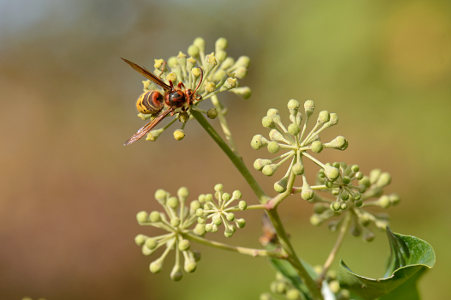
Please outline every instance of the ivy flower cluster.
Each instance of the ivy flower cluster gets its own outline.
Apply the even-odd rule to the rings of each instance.
[[[219,38],[215,44],[215,51],[207,54],[205,47],[205,40],[201,38],[196,38],[191,46],[189,46],[186,53],[180,51],[177,56],[170,57],[167,61],[163,59],[154,59],[154,73],[167,82],[171,81],[175,84],[182,83],[188,88],[194,90],[201,80],[201,74],[203,71],[203,79],[197,91],[202,100],[209,99],[221,92],[229,91],[248,99],[252,93],[248,86],[239,87],[239,80],[246,76],[250,61],[247,56],[242,56],[235,60],[226,53],[227,41],[225,38]],[[190,117],[190,111],[185,112],[177,112],[176,117],[167,125],[159,129],[152,130],[147,136],[147,140],[155,141],[159,136],[163,132],[177,120],[182,123],[182,127],[174,132],[174,138],[179,141],[185,136],[183,130]],[[144,92],[151,90],[158,90],[162,92],[161,87],[149,80],[144,80],[143,85]],[[205,111],[195,108],[204,113],[210,118],[214,118],[218,115],[217,106]],[[156,116],[149,114],[138,113],[138,117],[144,120],[149,119]],[[194,103],[196,106],[199,102]]]
[[[326,129],[338,123],[338,115],[324,110],[320,112],[312,129],[308,132],[307,127],[315,108],[314,102],[311,99],[304,102],[304,110],[302,114],[301,109],[301,104],[296,100],[293,99],[288,102],[288,106],[290,123],[286,126],[282,123],[281,118],[277,109],[272,108],[268,110],[266,115],[262,119],[262,125],[270,130],[268,138],[258,134],[254,136],[251,142],[251,147],[257,150],[265,146],[270,154],[283,153],[275,157],[267,159],[259,158],[254,161],[254,168],[267,176],[272,176],[285,162],[290,161],[288,169],[283,177],[273,185],[276,192],[281,193],[287,191],[287,186],[290,176],[301,176],[303,181],[304,198],[309,198],[313,197],[313,192],[304,174],[304,159],[309,159],[323,169],[324,173],[329,179],[334,180],[339,176],[339,169],[328,164],[324,164],[314,157],[314,154],[319,153],[324,149],[329,148],[341,150],[345,150],[348,144],[347,140],[342,136],[338,136],[334,139],[325,143],[320,140],[320,133]]]
[[[164,212],[156,211],[149,212],[143,211],[137,213],[137,222],[143,226],[151,226],[162,230],[166,233],[151,237],[143,234],[138,234],[135,238],[136,244],[141,247],[143,255],[151,255],[159,249],[164,249],[159,257],[150,264],[149,268],[152,273],[157,273],[161,271],[164,262],[170,252],[175,251],[175,262],[170,275],[171,279],[178,281],[183,277],[183,271],[189,273],[194,272],[201,254],[191,249],[191,241],[202,241],[201,237],[207,232],[217,232],[220,225],[224,226],[224,235],[229,238],[237,229],[245,226],[245,219],[235,218],[234,212],[247,209],[247,203],[241,199],[241,192],[237,190],[230,194],[223,191],[223,184],[216,184],[214,194],[202,194],[196,199],[187,204],[189,193],[187,188],[181,186],[176,197],[161,189],[155,191],[155,199],[163,208]],[[184,261],[182,267],[182,256]]]

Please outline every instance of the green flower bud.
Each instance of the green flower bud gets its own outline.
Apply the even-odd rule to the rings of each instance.
[[[204,235],[206,231],[205,228],[205,224],[196,224],[195,229],[194,227],[193,231],[196,235],[200,236]]]
[[[217,38],[215,45],[215,50],[216,52],[220,50],[223,50],[227,48],[227,44],[228,44],[226,39],[222,37],[218,39]]]
[[[154,67],[155,69],[159,69],[163,66],[164,62],[164,60],[162,59],[154,59]]]
[[[201,73],[201,69],[197,67],[195,68],[193,68],[191,72],[192,72],[192,73],[195,78],[199,77]]]
[[[224,84],[224,88],[229,89],[235,88],[236,87],[238,83],[237,84],[237,79],[235,78],[230,77],[228,78],[227,78]]]
[[[221,183],[217,184],[214,186],[214,190],[217,192],[222,192],[223,190],[223,184],[219,184]]]
[[[247,204],[246,201],[242,200],[240,202],[239,200],[238,207],[240,210],[245,210],[247,208]]]
[[[310,218],[310,223],[314,226],[319,226],[322,222],[323,221],[321,217],[319,215],[315,214],[313,214]]]
[[[347,201],[349,198],[349,193],[347,191],[343,190],[340,195],[340,197],[343,201]]]
[[[273,299],[269,293],[264,293],[260,295],[259,300],[273,300]]]
[[[384,187],[391,183],[391,175],[389,173],[385,172],[383,172],[379,177],[376,183],[376,186],[380,187]]]
[[[178,244],[178,247],[180,251],[185,251],[189,249],[190,248],[190,244],[189,240],[185,239],[181,239]]]
[[[183,273],[181,268],[177,263],[173,268],[170,274],[170,278],[175,281],[178,281],[182,279],[183,275]]]
[[[147,256],[153,254],[155,250],[152,250],[143,245],[141,248],[141,251],[143,255]]]
[[[343,176],[342,180],[344,185],[348,185],[351,181],[351,178],[348,176]]]
[[[319,141],[316,141],[312,142],[311,146],[311,150],[316,153],[320,153],[322,151],[323,147],[322,143]]]
[[[137,213],[136,217],[139,224],[146,223],[148,220],[148,213],[145,211],[141,211]]]
[[[204,85],[205,91],[208,91],[206,92],[211,93],[215,91],[216,89],[216,85],[212,82],[210,82],[206,81]]]
[[[275,124],[273,118],[269,116],[264,116],[262,119],[262,126],[266,128],[274,128],[275,126]]]
[[[213,224],[209,223],[211,224],[206,224],[205,227],[206,232],[213,232]]]
[[[327,210],[327,207],[322,203],[316,203],[313,208],[314,213],[319,214],[320,214]]]
[[[324,110],[320,112],[318,116],[317,123],[322,124],[323,124],[329,121],[330,117],[329,112]]]
[[[256,150],[257,150],[266,145],[267,145],[268,142],[266,138],[259,134],[255,135],[254,135],[251,141],[251,147]]]
[[[359,180],[363,178],[363,176],[364,176],[362,172],[358,171],[360,172],[356,172],[355,174],[355,178]]]
[[[273,117],[274,116],[278,116],[279,114],[279,113],[278,109],[272,108],[271,108],[267,110],[267,116]]]
[[[228,238],[229,237],[233,236],[234,232],[235,234],[235,229],[232,227],[228,228],[224,231],[224,236]]]
[[[342,151],[346,149],[348,145],[348,143],[346,139],[342,136],[337,136],[336,138],[329,142],[324,144],[325,147],[337,149]]]
[[[170,197],[167,201],[167,206],[173,209],[177,208],[177,207],[179,204],[179,200],[175,197]]]
[[[177,67],[178,65],[178,61],[176,57],[171,57],[168,59],[168,63],[169,67],[173,69]]]
[[[216,118],[218,114],[216,109],[214,108],[212,108],[208,110],[207,113],[207,117],[211,119],[215,119]]]
[[[194,40],[193,44],[198,47],[199,50],[203,52],[205,49],[205,40],[203,38],[199,37]]]
[[[232,213],[225,213],[225,216],[227,220],[231,222],[232,221],[235,219],[235,215]]]
[[[303,183],[301,195],[301,198],[307,201],[308,201],[312,200],[314,196],[314,192],[311,188],[309,184],[308,184],[306,180],[304,180]]]
[[[145,242],[147,238],[146,236],[142,234],[137,234],[139,235],[136,235],[134,240],[137,246],[142,246]]]
[[[284,142],[284,138],[282,134],[277,130],[276,129],[272,129],[269,133],[269,138],[274,141]]]
[[[157,246],[158,245],[157,241],[153,238],[148,238],[145,242],[145,247],[146,247],[151,250],[155,249]]]
[[[162,129],[159,129],[153,130],[148,133],[146,137],[146,140],[151,141],[155,141],[164,130],[164,129],[160,128]]]
[[[247,74],[247,69],[244,67],[239,67],[235,70],[234,74],[236,78],[240,79],[244,78]]]
[[[188,273],[191,273],[195,271],[197,267],[197,263],[195,261],[189,260],[185,260],[184,266],[184,270]]]
[[[178,197],[182,199],[187,198],[189,194],[189,192],[187,188],[185,187],[180,187],[177,192]]]
[[[267,148],[268,152],[273,153],[273,154],[278,152],[280,150],[280,146],[276,141],[272,141],[268,143]]]
[[[396,194],[392,194],[388,197],[390,198],[390,203],[393,205],[395,205],[399,203],[400,201],[400,197]]]
[[[337,280],[332,280],[334,281],[329,282],[329,287],[331,291],[335,294],[339,292],[340,288],[340,284],[339,283]]]
[[[198,47],[195,45],[190,45],[187,51],[190,56],[193,57],[197,57],[199,56],[199,52],[200,52]]]
[[[226,72],[222,70],[218,70],[218,71],[214,73],[213,78],[212,78],[214,82],[219,82],[226,78],[227,76]]]
[[[176,73],[173,72],[169,73],[166,77],[167,81],[169,81],[173,82],[177,81],[177,77]]]
[[[225,51],[221,50],[217,50],[215,54],[216,58],[219,63],[223,62],[226,58],[227,57],[227,53]]]
[[[287,188],[288,179],[289,178],[285,177],[283,178],[274,184],[274,190],[279,193],[281,193],[285,192]]]
[[[191,71],[196,64],[197,62],[193,57],[189,57],[187,60],[187,70],[190,71]]]
[[[304,172],[304,168],[303,164],[299,161],[295,163],[292,168],[292,172],[296,175],[302,175]]]
[[[267,159],[256,159],[254,162],[253,166],[255,169],[260,171],[265,166],[269,164],[271,164],[271,160]]]
[[[251,95],[252,93],[250,88],[246,86],[247,87],[239,87],[231,89],[230,91],[244,98],[244,99],[248,99]]]
[[[340,210],[344,210],[348,207],[346,203],[341,203],[340,206]]]
[[[150,264],[149,266],[150,272],[155,273],[156,273],[160,272],[163,264],[163,260],[159,258],[151,263]]]
[[[288,290],[287,290],[285,295],[287,299],[288,300],[295,300],[300,299],[300,293],[297,289],[293,288]]]
[[[282,294],[286,291],[287,287],[286,283],[284,282],[278,282],[276,286],[276,291],[278,294]]]
[[[290,111],[294,111],[297,112],[300,106],[300,105],[299,101],[295,100],[296,99],[291,99],[290,101],[289,99],[287,106]]]
[[[315,108],[314,102],[312,100],[308,100],[304,102],[304,107],[306,115],[309,116],[312,114]]]
[[[339,299],[346,300],[350,299],[350,294],[349,290],[343,289],[340,291],[339,298]]]
[[[370,171],[369,178],[371,184],[375,184],[379,178],[382,172],[380,169],[374,169]]]
[[[294,136],[298,135],[300,131],[300,127],[296,124],[294,123],[290,123],[292,124],[289,124],[287,129],[289,134],[290,134]]]
[[[226,70],[233,66],[235,62],[233,58],[229,57],[225,57],[227,58],[222,62],[221,66],[221,70],[222,69]]]
[[[155,199],[161,203],[165,203],[163,202],[165,201],[168,194],[167,192],[162,189],[158,189],[158,191],[157,189],[154,195]]]
[[[218,226],[222,224],[222,220],[220,215],[219,214],[215,214],[212,218],[213,225],[214,224]]]
[[[179,226],[181,221],[180,220],[178,217],[175,217],[171,219],[170,223],[173,227],[177,227]]]
[[[250,63],[250,58],[246,56],[243,56],[239,57],[235,64],[236,66],[240,66],[246,68],[248,68]]]
[[[334,211],[339,211],[341,208],[341,204],[339,202],[335,201],[330,204],[330,209]]]
[[[242,194],[239,190],[235,190],[232,194],[232,197],[235,199],[241,199],[242,195]]]
[[[241,218],[239,219],[237,219],[236,222],[235,222],[238,228],[244,228],[246,224],[246,223],[245,219]]]
[[[201,217],[205,216],[204,215],[204,210],[201,208],[199,208],[195,210],[195,212],[196,216]]]
[[[262,169],[262,173],[267,176],[272,176],[277,169],[278,166],[275,164],[267,164],[269,165],[265,165]]]
[[[149,216],[149,218],[150,222],[155,223],[160,221],[161,220],[161,216],[159,212],[157,211],[152,211]]]
[[[210,68],[212,68],[218,64],[216,57],[215,58],[214,53],[212,53],[207,55],[206,56],[205,58],[208,68],[212,69]]]
[[[186,65],[186,59],[187,55],[180,51],[179,52],[177,56],[177,58],[179,65],[184,66]]]
[[[383,195],[383,196],[379,198],[378,203],[382,208],[388,208],[390,205],[391,204],[389,196],[385,195]]]
[[[337,124],[338,122],[338,115],[335,113],[330,113],[329,115],[329,119],[328,124],[329,126],[333,126]]]
[[[340,173],[338,169],[338,168],[331,166],[328,164],[326,164],[324,168],[324,172],[328,179],[332,181],[334,181],[339,177]]]

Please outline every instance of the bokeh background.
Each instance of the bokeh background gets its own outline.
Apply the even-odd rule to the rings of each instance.
[[[154,58],[166,58],[186,49],[195,37],[203,36],[212,51],[217,37],[227,37],[231,56],[247,55],[251,57],[249,75],[241,82],[253,88],[253,96],[247,101],[233,95],[223,98],[229,109],[229,118],[238,146],[249,166],[255,158],[266,155],[249,149],[252,134],[264,132],[259,119],[269,107],[284,108],[288,99],[315,99],[318,108],[338,113],[341,123],[330,131],[332,135],[342,134],[350,140],[350,146],[346,152],[327,151],[324,160],[358,163],[365,172],[377,167],[390,172],[394,178],[388,192],[397,192],[402,198],[401,204],[389,210],[394,231],[424,238],[436,248],[437,265],[421,279],[420,289],[424,299],[441,299],[450,294],[449,271],[451,264],[450,180],[451,112],[451,2],[444,0],[256,1],[169,0],[165,1],[49,0],[0,0],[0,177],[0,299],[20,299],[25,296],[49,299],[256,299],[261,292],[268,291],[274,273],[265,259],[253,259],[202,247],[203,258],[196,272],[176,284],[169,279],[170,262],[158,276],[148,272],[149,257],[142,256],[132,240],[136,234],[149,231],[136,225],[136,211],[154,209],[153,191],[161,187],[173,192],[181,185],[189,186],[192,195],[210,191],[215,183],[222,182],[228,190],[239,188],[250,203],[255,201],[250,190],[219,149],[193,121],[186,127],[187,137],[181,142],[173,141],[170,131],[160,137],[157,143],[141,142],[126,148],[121,143],[143,124],[136,116],[134,101],[141,90],[141,77],[119,60],[120,55],[150,67]],[[318,228],[308,225],[312,207],[294,198],[283,204],[282,214],[300,255],[314,265],[323,263],[336,237],[323,226]],[[389,249],[384,234],[379,232],[375,241],[369,244],[348,235],[339,255],[356,271],[369,276],[382,275]],[[232,238],[231,243],[257,247],[261,215],[251,212],[247,227]],[[272,192],[272,180],[255,173],[267,192]]]

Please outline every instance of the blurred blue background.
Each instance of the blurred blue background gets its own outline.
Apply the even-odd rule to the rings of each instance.
[[[168,131],[156,143],[144,142],[125,148],[121,143],[143,124],[136,116],[134,101],[142,89],[141,78],[120,60],[121,56],[150,67],[154,58],[166,58],[186,49],[197,35],[204,37],[211,52],[218,37],[226,37],[229,42],[228,52],[232,57],[251,56],[250,74],[241,82],[253,88],[253,96],[247,101],[231,95],[223,98],[229,109],[229,119],[238,145],[249,167],[255,158],[265,154],[250,150],[249,141],[254,133],[263,133],[259,119],[269,107],[284,108],[288,99],[314,99],[318,108],[338,113],[341,123],[329,133],[345,135],[351,144],[346,152],[325,152],[323,160],[358,163],[365,172],[378,167],[392,174],[393,179],[388,191],[398,193],[403,200],[399,206],[390,209],[392,231],[418,236],[430,242],[436,248],[437,266],[421,280],[420,289],[424,299],[442,299],[451,292],[448,283],[451,243],[449,184],[451,132],[451,2],[443,0],[328,1],[143,1],[0,0],[0,132],[3,143],[0,152],[0,299],[20,299],[24,296],[49,299],[256,299],[261,292],[267,291],[275,273],[264,259],[252,259],[201,247],[203,258],[196,272],[177,283],[169,281],[170,262],[159,275],[151,275],[147,268],[151,258],[143,256],[133,242],[134,235],[146,231],[135,223],[135,212],[154,209],[153,191],[161,187],[173,192],[181,185],[189,186],[192,196],[207,192],[219,181],[229,190],[239,188],[250,203],[255,201],[250,190],[217,147],[193,121],[187,127],[184,142],[175,142]],[[281,212],[300,255],[314,265],[323,263],[335,240],[335,234],[309,225],[311,206],[294,198],[285,202]],[[349,236],[339,254],[353,270],[369,276],[382,276],[388,249],[384,234],[379,232],[375,241],[369,244]],[[259,212],[251,212],[247,227],[229,242],[257,248],[260,223]],[[272,180],[256,174],[266,191],[272,192]]]

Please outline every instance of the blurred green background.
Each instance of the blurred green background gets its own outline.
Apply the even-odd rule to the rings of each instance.
[[[393,180],[388,192],[397,192],[403,199],[400,205],[390,209],[392,231],[418,236],[430,242],[436,249],[437,265],[420,282],[423,299],[442,299],[451,293],[449,279],[451,256],[450,187],[451,105],[451,2],[444,0],[405,1],[401,0],[299,1],[240,1],[174,0],[157,2],[143,1],[0,0],[0,130],[2,142],[0,149],[0,299],[20,299],[24,296],[49,299],[256,299],[261,292],[267,291],[274,274],[266,259],[250,258],[201,247],[203,258],[196,272],[176,284],[169,280],[170,262],[159,275],[151,275],[147,268],[152,258],[142,256],[133,241],[134,236],[147,230],[138,226],[134,217],[137,211],[154,209],[153,191],[161,187],[173,192],[181,185],[189,186],[192,195],[210,191],[215,183],[222,182],[228,190],[241,189],[248,202],[254,202],[253,194],[219,149],[193,121],[186,127],[187,137],[181,142],[173,141],[170,131],[161,136],[157,143],[141,142],[126,148],[121,143],[143,124],[136,116],[135,101],[142,88],[140,76],[119,60],[120,55],[150,67],[154,58],[166,58],[186,49],[196,36],[204,37],[211,52],[217,37],[226,37],[229,42],[229,53],[233,58],[244,54],[251,57],[250,75],[241,82],[253,88],[253,96],[247,101],[233,95],[223,99],[229,108],[229,120],[247,164],[263,154],[250,149],[249,142],[253,134],[266,132],[260,126],[260,118],[269,107],[284,108],[288,99],[314,99],[318,108],[338,113],[341,123],[330,132],[347,136],[351,146],[344,152],[327,151],[324,160],[358,163],[365,172],[377,166],[392,174]],[[313,265],[323,263],[336,238],[325,227],[313,228],[308,222],[312,207],[294,197],[284,204],[281,212],[301,256]],[[339,254],[353,270],[369,276],[382,275],[389,249],[384,234],[379,232],[375,241],[369,244],[348,235]],[[229,242],[257,248],[260,231],[260,214],[252,211],[246,228]],[[272,192],[272,180],[255,173],[267,192]]]

